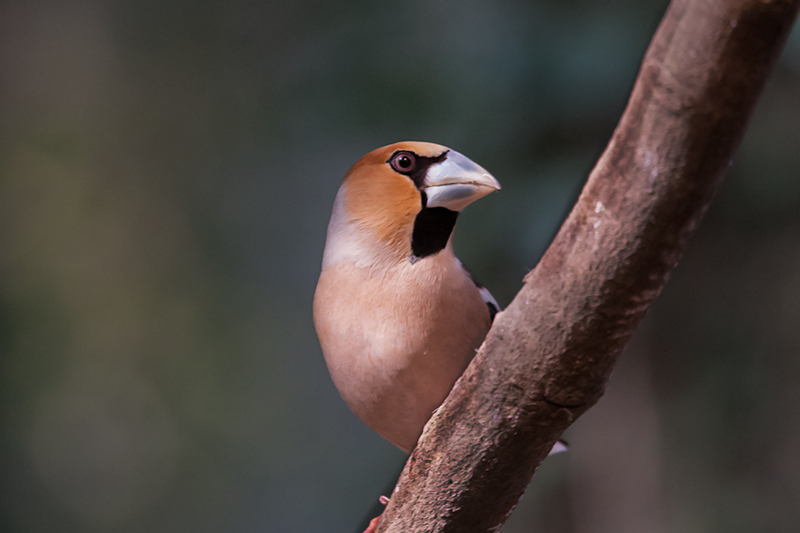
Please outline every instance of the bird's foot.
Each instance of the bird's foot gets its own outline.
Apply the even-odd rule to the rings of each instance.
[[[377,529],[378,525],[379,525],[382,514],[377,517],[373,518],[370,522],[367,529],[363,533],[374,533]],[[379,496],[379,502],[385,506],[389,502],[389,498],[383,495]]]
[[[376,531],[380,521],[382,515],[379,515],[379,516],[372,519],[369,524],[368,527],[364,532],[365,533],[373,533]]]

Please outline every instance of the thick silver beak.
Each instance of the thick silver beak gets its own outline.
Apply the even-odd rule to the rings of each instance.
[[[501,188],[499,182],[484,169],[462,154],[451,149],[443,162],[432,165],[428,170],[422,188],[427,196],[427,207],[443,207],[453,211],[460,211],[469,204]]]

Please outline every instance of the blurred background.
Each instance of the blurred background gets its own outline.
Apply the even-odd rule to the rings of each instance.
[[[378,146],[405,139],[436,141],[463,152],[499,177],[504,189],[469,208],[459,222],[455,244],[460,257],[506,306],[544,250],[620,117],[643,53],[667,3],[663,1],[598,1],[274,2],[7,0],[0,3],[0,530],[11,532],[354,532],[398,472],[406,457],[360,423],[343,404],[329,379],[312,327],[311,305],[331,204],[344,172],[365,153]],[[795,532],[800,528],[800,108],[800,32],[796,28],[774,73],[722,189],[676,272],[628,347],[601,402],[568,430],[571,451],[545,461],[504,532]]]

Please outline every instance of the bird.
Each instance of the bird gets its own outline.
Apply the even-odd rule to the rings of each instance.
[[[500,307],[487,289],[480,285],[453,254],[452,235],[459,213],[468,205],[502,187],[489,172],[459,152],[435,143],[410,141],[391,144],[369,152],[348,170],[334,200],[323,253],[322,266],[313,301],[313,319],[325,360],[334,383],[345,403],[366,425],[406,453],[410,453],[435,409],[439,407],[480,347]]]

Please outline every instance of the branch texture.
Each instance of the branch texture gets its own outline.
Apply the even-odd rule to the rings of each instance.
[[[406,465],[378,529],[382,532],[482,532],[499,530],[527,486],[534,472],[560,434],[600,398],[617,358],[654,298],[658,295],[714,195],[745,130],[749,116],[797,14],[800,0],[673,0],[650,45],[626,109],[609,144],[592,173],[574,209],[537,267],[526,277],[526,283],[507,310],[498,315],[480,351],[440,409],[434,414]]]

